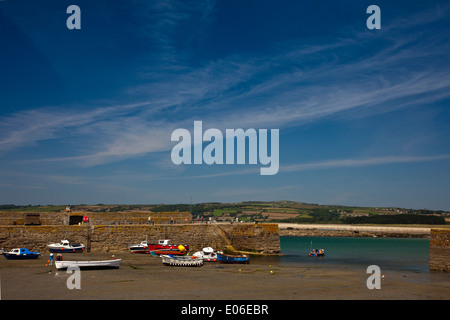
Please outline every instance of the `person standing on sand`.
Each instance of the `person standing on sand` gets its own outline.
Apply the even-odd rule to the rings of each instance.
[[[53,253],[50,253],[48,263],[49,266],[53,266]]]

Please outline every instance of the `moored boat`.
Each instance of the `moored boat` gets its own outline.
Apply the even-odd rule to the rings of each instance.
[[[170,239],[162,239],[155,243],[148,243],[147,241],[143,241],[139,244],[134,244],[129,246],[131,253],[149,254],[152,251],[163,249],[177,249],[179,245],[173,244],[170,243]],[[183,247],[187,250],[185,251],[189,251],[189,246],[187,245],[183,245]]]
[[[55,261],[56,268],[59,270],[66,269],[72,267],[77,267],[81,269],[102,269],[115,268],[119,268],[122,259],[113,259],[109,260],[89,261],[64,261],[66,260],[59,261]]]
[[[151,254],[155,256],[166,255],[177,255],[182,256],[187,254],[187,250],[186,249],[183,245],[180,245],[175,248],[159,249],[157,249],[150,251]]]
[[[231,263],[248,264],[250,261],[250,256],[246,255],[237,255],[225,254],[218,252],[217,253],[217,258],[218,262],[223,263]]]
[[[319,257],[320,256],[324,256],[325,254],[325,253],[324,249],[312,249],[309,254],[309,256],[315,256]]]
[[[203,259],[195,256],[181,256],[165,255],[161,255],[162,261],[164,265],[169,266],[173,266],[194,267],[198,267],[203,266]]]
[[[13,249],[9,252],[3,252],[3,257],[4,255],[6,259],[10,260],[29,259],[36,259],[40,256],[40,252],[32,252],[25,248],[17,248]]]
[[[146,254],[150,253],[149,249],[148,251],[148,246],[147,241],[143,241],[139,244],[135,244],[131,245],[128,246],[131,252],[131,253]]]
[[[55,243],[47,245],[47,248],[48,246],[50,252],[59,253],[71,253],[82,252],[85,250],[85,246],[83,244],[75,243],[71,243],[67,240],[61,240],[61,242],[59,243]]]
[[[198,256],[196,257],[201,258],[205,261],[203,262],[216,262],[217,260],[217,255],[211,247],[206,247],[201,250],[203,251],[199,251],[193,254],[193,256]]]

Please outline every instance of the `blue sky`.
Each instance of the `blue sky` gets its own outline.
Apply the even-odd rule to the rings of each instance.
[[[227,202],[250,200],[292,200],[312,203],[440,209],[450,210],[450,62],[450,5],[446,1],[202,1],[36,1],[0,0],[0,204],[189,203],[191,195],[194,203],[214,201]],[[280,170],[275,176],[259,175],[260,165],[174,165],[171,160],[171,133],[178,128],[193,130],[194,120],[202,120],[204,129],[279,129]],[[81,8],[81,30],[68,30],[66,8],[74,3]],[[366,8],[373,3],[381,8],[381,30],[368,30]]]

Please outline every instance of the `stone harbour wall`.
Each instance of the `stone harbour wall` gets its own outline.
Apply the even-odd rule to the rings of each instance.
[[[69,225],[71,217],[78,216],[78,217],[87,216],[91,224],[98,225],[110,225],[147,224],[149,217],[151,222],[155,224],[170,224],[172,220],[175,223],[192,223],[192,215],[188,212],[161,212],[139,211],[133,212],[57,212],[42,212],[37,214],[40,225]],[[12,212],[0,212],[0,225],[24,225],[27,212],[22,212],[18,213]]]
[[[431,229],[430,248],[429,266],[431,271],[450,272],[450,229]]]
[[[229,242],[229,244],[237,250],[254,252],[262,254],[280,254],[281,252],[279,232],[278,224],[262,223],[238,223],[236,224],[228,224],[218,225],[225,231],[225,235]]]
[[[143,241],[156,242],[160,239],[170,239],[172,243],[189,245],[191,253],[200,250],[208,245],[216,250],[246,251],[259,254],[280,254],[281,250],[277,224],[261,224],[245,223],[227,224],[204,224],[158,224],[152,225],[146,224],[124,225],[120,224],[98,225],[91,224],[73,225],[42,225],[36,226],[8,225],[0,226],[0,248],[10,249],[20,247],[25,247],[33,251],[37,250],[42,253],[48,252],[46,245],[66,239],[74,243],[83,243],[88,251],[95,252],[129,252],[128,245],[139,243]]]

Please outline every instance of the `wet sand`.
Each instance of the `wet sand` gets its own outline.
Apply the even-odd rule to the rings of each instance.
[[[380,289],[369,290],[366,285],[366,281],[369,276],[364,269],[343,267],[339,268],[321,267],[300,267],[272,264],[265,259],[252,258],[251,263],[246,265],[235,265],[212,263],[206,263],[201,267],[169,267],[163,265],[160,258],[147,255],[139,255],[127,253],[116,253],[114,257],[123,259],[119,269],[101,270],[81,270],[81,289],[68,289],[66,283],[70,275],[65,271],[58,271],[47,266],[47,255],[35,260],[12,261],[0,256],[1,300],[52,300],[56,299],[63,300],[200,300],[307,300],[311,299],[328,300],[342,299],[347,300],[428,300],[435,299],[447,300],[450,296],[450,273],[394,271],[384,271]],[[98,253],[64,254],[64,260],[100,260],[111,258],[112,254]]]

